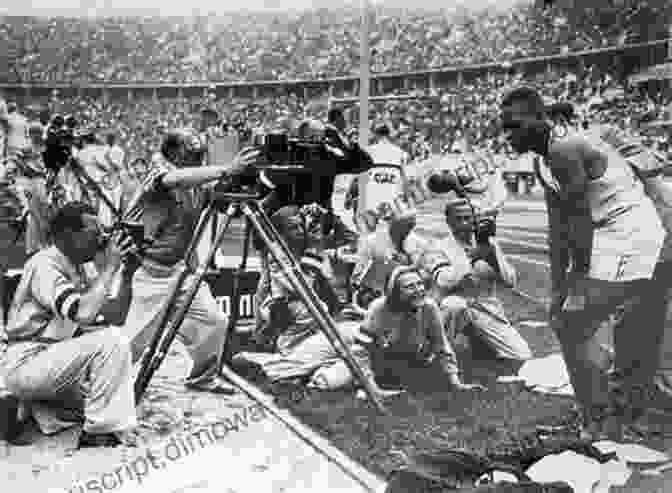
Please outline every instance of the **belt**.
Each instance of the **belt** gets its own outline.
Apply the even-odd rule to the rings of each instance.
[[[53,344],[58,342],[62,342],[62,340],[45,337],[33,336],[7,336],[3,338],[4,342],[8,344],[28,342],[40,343],[45,344]]]

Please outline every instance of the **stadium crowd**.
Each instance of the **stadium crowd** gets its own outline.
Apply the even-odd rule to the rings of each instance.
[[[582,118],[601,123],[612,123],[642,135],[646,142],[665,152],[670,148],[667,137],[644,131],[647,123],[664,118],[669,101],[662,95],[653,95],[638,86],[624,87],[613,72],[588,67],[584,72],[548,71],[534,75],[508,73],[494,74],[466,81],[459,87],[453,86],[432,90],[413,90],[405,94],[419,98],[378,101],[371,104],[371,121],[384,122],[393,130],[393,139],[414,159],[426,157],[430,152],[447,151],[463,152],[472,147],[499,152],[503,144],[499,134],[497,118],[497,96],[505,87],[523,82],[538,87],[549,101],[569,101],[578,108]],[[170,128],[194,125],[203,106],[214,108],[222,117],[222,121],[240,129],[246,134],[271,130],[276,123],[290,117],[298,120],[304,117],[325,118],[328,110],[327,93],[308,100],[295,94],[274,97],[221,99],[207,98],[154,98],[136,96],[132,102],[122,99],[105,102],[102,98],[84,96],[64,97],[55,94],[48,98],[16,98],[19,105],[36,120],[40,110],[46,108],[55,113],[77,115],[84,127],[99,131],[114,130],[130,162],[140,158],[147,160],[157,149],[163,132]],[[359,112],[351,106],[345,110],[346,118],[353,128],[358,125]],[[391,96],[404,94],[398,90],[387,94]]]
[[[360,17],[357,8],[343,7],[308,12],[238,13],[181,18],[60,18],[4,17],[0,23],[1,64],[0,82],[163,82],[186,83],[209,81],[234,81],[316,79],[357,74],[359,69]],[[630,1],[607,14],[601,12],[597,23],[589,9],[563,10],[559,7],[539,9],[525,1],[515,7],[491,5],[487,10],[473,11],[464,7],[441,11],[398,10],[377,6],[370,24],[371,67],[374,72],[403,72],[491,62],[503,63],[514,59],[565,53],[665,37],[666,31],[660,29],[662,11],[654,9],[658,2]]]

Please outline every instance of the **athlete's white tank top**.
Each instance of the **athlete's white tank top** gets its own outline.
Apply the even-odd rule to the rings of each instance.
[[[594,131],[589,131],[578,134],[594,148],[607,157],[607,168],[603,176],[588,182],[587,187],[588,199],[594,224],[598,227],[612,223],[616,218],[627,212],[639,207],[653,205],[645,192],[643,184],[634,173],[630,166],[617,150],[605,141]]]
[[[8,153],[13,153],[25,149],[29,147],[29,138],[28,133],[29,123],[28,119],[21,115],[16,113],[14,113],[7,116],[8,126],[8,132],[6,140],[7,150]]]

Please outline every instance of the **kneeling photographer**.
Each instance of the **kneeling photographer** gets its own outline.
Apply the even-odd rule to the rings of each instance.
[[[3,371],[8,389],[27,412],[20,418],[12,415],[9,420],[10,442],[15,445],[29,445],[43,433],[52,434],[76,424],[83,424],[83,433],[79,439],[79,446],[114,446],[120,443],[119,433],[136,426],[131,356],[128,344],[112,325],[121,325],[131,297],[131,280],[136,264],[130,256],[134,253],[134,240],[122,232],[118,232],[108,239],[104,238],[95,210],[88,204],[72,202],[57,210],[50,224],[53,244],[39,251],[27,261],[13,300],[6,332],[7,348],[3,358]],[[88,278],[83,266],[96,257],[100,257],[101,272],[96,278]],[[114,298],[110,295],[116,275],[121,272],[121,288]]]
[[[185,257],[207,198],[207,190],[201,186],[246,170],[259,157],[256,150],[247,150],[237,154],[232,164],[203,166],[205,149],[193,130],[171,130],[165,134],[155,165],[131,201],[125,214],[125,220],[144,225],[145,244],[143,248],[142,262],[133,279],[134,295],[129,310],[125,329],[132,339],[131,347],[134,361],[139,359],[148,343],[152,340],[157,330],[164,330],[157,323],[168,303],[180,305],[195,277],[193,269],[181,285],[176,299],[169,296],[184,269],[195,267],[186,265]],[[178,335],[193,362],[191,370],[184,384],[193,390],[230,394],[235,390],[217,374],[217,359],[226,337],[228,318],[223,314],[207,284],[201,284],[180,327]]]
[[[466,274],[446,280],[440,305],[448,335],[452,341],[463,335],[469,343],[473,358],[490,362],[494,358],[496,373],[511,372],[516,373],[523,362],[531,358],[532,354],[528,344],[508,319],[501,301],[497,296],[496,288],[499,283],[509,286],[514,286],[516,282],[516,270],[507,260],[495,237],[495,214],[481,213],[473,209],[466,199],[457,198],[448,202],[445,208],[446,220],[459,244],[470,258],[471,268]]]

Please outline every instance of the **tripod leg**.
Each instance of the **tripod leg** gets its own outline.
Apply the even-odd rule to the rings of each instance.
[[[143,362],[140,375],[135,384],[136,403],[140,401],[152,377],[167,355],[168,351],[178,332],[188,312],[215,254],[221,243],[228,228],[230,221],[236,210],[235,206],[230,206],[227,216],[227,220],[224,227],[219,231],[218,236],[211,246],[207,256],[201,262],[195,273],[195,278],[191,284],[182,303],[179,305],[173,317],[166,316],[166,320],[171,320],[165,329],[161,330],[156,343],[156,348]],[[198,236],[193,239],[189,249],[195,248],[204,232],[207,220],[200,222],[198,230]],[[168,300],[171,307],[175,302],[180,292],[181,284],[180,282],[173,294],[173,299]],[[228,331],[223,337],[224,341],[228,336]],[[214,211],[213,206],[209,210]]]
[[[306,306],[336,351],[340,354],[352,373],[360,383],[373,404],[381,414],[386,414],[386,410],[376,393],[371,383],[355,359],[349,348],[336,328],[333,319],[320,303],[319,299],[304,277],[298,263],[282,238],[257,202],[251,201],[243,205],[242,211],[248,218],[274,258],[282,268],[283,272]]]
[[[177,300],[185,280],[189,273],[189,268],[191,257],[193,256],[207,225],[215,210],[213,206],[209,206],[202,214],[186,253],[185,258],[186,266],[179,276],[162,306],[158,320],[155,334],[152,338],[145,353],[144,353],[135,384],[136,402],[138,402],[144,392],[154,370],[151,370],[166,331],[166,326],[169,322],[174,307],[173,306]]]

